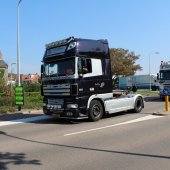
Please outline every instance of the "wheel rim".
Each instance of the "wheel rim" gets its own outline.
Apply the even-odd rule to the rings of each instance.
[[[141,100],[137,100],[136,107],[137,105],[137,109],[140,109],[142,107],[142,103]]]
[[[95,117],[96,117],[100,116],[101,112],[101,107],[100,109],[99,105],[94,105],[92,108],[92,112],[94,116]]]

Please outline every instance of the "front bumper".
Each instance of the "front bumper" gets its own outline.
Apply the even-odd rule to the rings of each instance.
[[[43,106],[43,110],[44,114],[60,118],[76,119],[87,118],[87,115],[82,113],[81,112],[77,107],[77,109],[73,108],[75,109],[72,108],[68,109],[58,109],[48,108],[45,106]]]

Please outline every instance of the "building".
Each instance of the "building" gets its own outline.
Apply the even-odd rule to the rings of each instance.
[[[8,65],[3,59],[3,57],[1,51],[0,52],[0,78],[3,78],[7,83],[8,81]]]
[[[22,75],[22,83],[38,83],[40,78],[40,77],[37,73],[35,74]]]

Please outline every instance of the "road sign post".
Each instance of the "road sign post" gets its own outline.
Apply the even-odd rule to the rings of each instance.
[[[24,90],[22,86],[19,86],[15,88],[15,104],[18,105],[18,111],[22,110],[21,109],[21,106],[25,105],[24,104]]]
[[[167,113],[169,110],[169,96],[165,96],[165,109]]]
[[[169,89],[165,89],[164,88],[163,93],[165,97],[165,111],[168,112],[169,110],[169,97],[170,93]]]

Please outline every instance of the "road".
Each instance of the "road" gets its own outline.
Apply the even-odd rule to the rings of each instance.
[[[101,120],[97,122],[88,122],[88,120],[70,121],[54,119],[47,119],[34,122],[16,124],[12,125],[0,126],[0,169],[3,170],[9,169],[14,170],[31,170],[38,169],[47,170],[109,170],[155,170],[159,169],[164,170],[170,170],[170,116],[156,116],[151,114],[164,108],[164,103],[156,100],[152,101],[148,100],[145,103],[145,108],[140,114],[126,113],[121,113]]]

